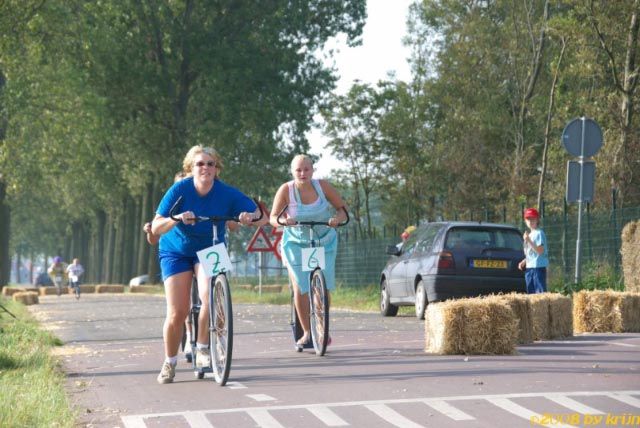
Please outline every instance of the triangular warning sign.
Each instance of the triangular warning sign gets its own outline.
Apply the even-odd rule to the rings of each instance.
[[[249,252],[264,252],[273,251],[273,246],[268,236],[262,227],[257,229],[248,245],[247,250]]]

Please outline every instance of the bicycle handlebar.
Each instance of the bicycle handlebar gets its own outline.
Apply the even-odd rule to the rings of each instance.
[[[288,225],[285,223],[281,222],[281,219],[288,206],[287,204],[278,215],[277,218],[277,223],[283,226],[291,226],[304,225],[309,226],[322,225],[331,227],[328,222],[308,221],[298,221],[292,225]],[[345,212],[347,219],[342,223],[340,223],[336,226],[339,227],[344,226],[349,223],[350,218],[348,212],[344,206],[340,208]]]
[[[205,221],[210,221],[214,222],[221,221],[231,221],[240,222],[238,216],[195,216],[193,219],[194,223]],[[183,197],[181,195],[174,204],[171,209],[169,214],[171,219],[177,222],[181,222],[181,219],[174,216],[178,206],[181,201]],[[262,208],[258,201],[254,198],[252,198],[254,202],[258,208],[260,212],[260,216],[256,219],[252,219],[252,224],[262,219],[264,215]]]

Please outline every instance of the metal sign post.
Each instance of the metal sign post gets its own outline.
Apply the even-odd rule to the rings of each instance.
[[[576,254],[574,283],[579,283],[581,274],[581,237],[583,204],[584,200],[591,201],[593,192],[593,183],[595,175],[595,167],[592,162],[585,160],[598,152],[602,144],[602,132],[598,124],[594,120],[584,117],[573,120],[567,124],[563,132],[562,139],[566,150],[572,155],[578,157],[579,170],[574,167],[575,163],[569,162],[567,177],[567,192],[566,196],[567,202],[575,202],[575,187],[577,182],[578,220],[576,246]],[[589,177],[590,182],[585,183],[585,177]]]

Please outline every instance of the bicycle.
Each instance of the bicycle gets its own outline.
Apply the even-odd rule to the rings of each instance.
[[[298,345],[297,341],[301,338],[303,333],[297,313],[294,306],[294,295],[292,286],[290,283],[291,299],[291,324],[294,337],[295,348],[297,352],[302,352],[303,348],[313,346],[316,355],[321,356],[325,354],[329,339],[329,304],[325,278],[321,267],[317,264],[310,272],[309,303],[309,312],[311,331],[311,344]],[[281,212],[277,215],[277,223],[283,227],[309,226],[309,234],[310,248],[323,248],[317,246],[314,237],[314,226],[329,226],[328,222],[308,221],[298,221],[291,225],[286,224],[281,221],[283,215],[289,206],[285,206]],[[347,209],[343,207],[341,208],[346,213],[346,220],[342,223],[338,224],[338,228],[344,226],[349,223],[349,215]],[[313,261],[313,251],[308,261]]]
[[[211,277],[208,296],[209,306],[209,342],[210,362],[209,367],[197,367],[195,353],[198,334],[198,320],[202,304],[198,292],[197,281],[192,281],[191,296],[191,307],[189,314],[192,355],[191,360],[196,378],[201,380],[207,372],[213,372],[214,380],[221,386],[225,386],[230,373],[233,347],[233,325],[231,292],[224,268]],[[238,217],[224,216],[195,216],[194,222],[209,221],[214,223],[222,221],[232,221],[239,222]],[[182,221],[175,217],[175,212],[183,197],[180,197],[171,208],[170,217],[177,222]],[[218,244],[217,227],[213,226],[213,245]],[[252,220],[253,223],[261,220],[264,214],[260,208],[260,217]],[[254,199],[256,206],[260,207],[258,201]]]
[[[64,277],[62,273],[55,272],[53,279],[54,284],[56,288],[56,293],[58,297],[61,296],[62,292],[63,284]]]
[[[69,274],[69,278],[68,282],[70,287],[74,290],[74,292],[76,299],[79,299],[81,294],[80,283],[79,278],[78,276],[73,274]]]

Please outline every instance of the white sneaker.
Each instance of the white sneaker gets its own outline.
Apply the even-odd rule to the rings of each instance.
[[[211,366],[209,349],[197,349],[195,354],[196,356],[196,367],[199,368],[207,368]]]
[[[162,384],[171,383],[173,382],[175,375],[175,366],[167,362],[164,362],[160,373],[157,378],[158,383]]]

